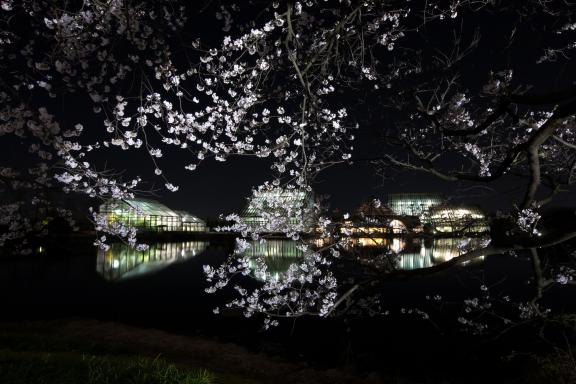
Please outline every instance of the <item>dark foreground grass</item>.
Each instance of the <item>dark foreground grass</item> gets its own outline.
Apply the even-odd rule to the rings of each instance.
[[[505,361],[492,359],[479,362],[477,372],[473,369],[464,376],[450,371],[441,374],[433,370],[428,378],[418,373],[396,371],[376,373],[369,375],[349,375],[343,370],[319,371],[258,355],[225,343],[207,340],[200,337],[192,338],[169,334],[156,330],[134,328],[118,324],[79,320],[46,323],[0,324],[0,384],[177,384],[294,384],[413,384],[418,383],[437,384],[441,383],[464,384],[476,383],[537,384],[576,384],[576,360],[571,351],[565,352],[559,350],[555,353],[517,353]],[[494,371],[490,364],[498,361],[498,366]],[[388,369],[387,362],[383,362],[383,368]]]
[[[214,384],[214,377],[210,372],[201,369],[189,370],[178,369],[175,365],[158,358],[154,358],[134,356],[101,356],[85,354],[60,352],[55,353],[26,351],[0,350],[0,383],[7,384]]]
[[[133,346],[122,342],[114,343],[99,341],[96,335],[93,340],[67,336],[65,333],[58,332],[59,327],[40,325],[36,326],[16,324],[0,324],[0,384],[118,384],[258,384],[255,380],[229,373],[196,368],[201,366],[176,365],[171,359],[143,353]]]

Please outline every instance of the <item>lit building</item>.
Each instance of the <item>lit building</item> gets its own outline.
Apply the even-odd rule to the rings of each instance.
[[[346,221],[344,224],[349,227],[349,231],[353,234],[365,235],[387,233],[391,232],[390,223],[390,216],[394,214],[389,208],[383,205],[375,206],[373,202],[369,201],[370,202],[365,202],[358,207],[352,216],[352,220]]]
[[[296,226],[300,231],[309,230],[313,227],[316,212],[315,207],[315,201],[312,193],[296,189],[290,190],[278,188],[275,189],[255,192],[255,193],[241,213],[241,217],[244,223],[254,226],[264,226],[278,231],[289,226]]]
[[[341,232],[364,238],[377,237],[382,234],[402,234],[424,232],[451,233],[455,232],[470,233],[480,233],[488,231],[487,221],[483,212],[478,207],[470,206],[448,206],[440,194],[410,193],[408,194],[389,194],[388,199],[388,205],[381,204],[376,206],[371,202],[364,203],[357,209],[351,217],[343,222]],[[367,243],[374,244],[378,243],[373,240]]]
[[[181,218],[181,231],[189,232],[192,231],[206,231],[206,225],[204,221],[193,215],[188,212],[180,210],[175,211]]]
[[[475,233],[485,232],[489,230],[485,216],[480,208],[471,206],[457,206],[453,207],[449,206],[438,206],[431,209],[429,213],[429,220],[431,224],[436,232],[452,233],[452,232]]]
[[[175,211],[156,201],[147,199],[126,199],[122,200],[110,200],[100,206],[100,212],[107,215],[108,222],[121,222],[129,226],[135,227],[139,230],[160,231],[202,231],[206,230],[206,226],[204,222],[195,216],[183,211]]]
[[[408,233],[420,225],[419,219],[411,217],[404,217],[396,214],[388,207],[382,204],[377,206],[372,202],[366,202],[359,206],[349,220],[344,221],[341,231],[349,233],[356,236],[364,236],[386,234],[403,234]]]
[[[431,208],[443,204],[444,200],[440,194],[420,193],[400,193],[396,194],[388,194],[387,205],[395,215],[404,216],[414,216],[421,217],[426,216]]]

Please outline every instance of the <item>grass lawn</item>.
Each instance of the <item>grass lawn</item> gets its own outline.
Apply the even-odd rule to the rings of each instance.
[[[266,383],[283,384],[357,384],[474,383],[576,384],[576,361],[573,354],[560,351],[541,355],[521,355],[505,365],[514,373],[509,377],[494,376],[497,380],[472,379],[467,375],[450,377],[447,371],[447,377],[414,378],[410,372],[367,376],[352,375],[342,370],[317,370],[295,363],[260,354],[256,354],[238,346],[204,338],[176,335],[157,330],[136,328],[120,324],[86,320],[62,320],[64,321],[0,324],[0,384],[262,384]],[[475,375],[492,367],[483,364]]]
[[[86,354],[59,352],[40,352],[4,350],[0,350],[0,383],[15,384],[125,384],[214,384],[214,375],[205,370],[183,370],[159,358],[153,358],[134,356],[101,356]]]
[[[133,350],[120,347],[105,346],[98,343],[89,343],[44,333],[26,332],[14,328],[9,330],[0,330],[0,383],[5,384],[255,384],[254,381],[227,374],[216,374],[208,370],[200,368],[183,367],[175,364],[161,357],[152,357],[135,354]]]

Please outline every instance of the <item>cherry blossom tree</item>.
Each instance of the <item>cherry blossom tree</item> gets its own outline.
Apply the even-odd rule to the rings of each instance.
[[[487,254],[549,246],[571,239],[576,232],[540,234],[538,209],[574,183],[576,90],[569,70],[575,46],[576,23],[573,6],[563,1],[502,2],[487,0],[416,1],[328,0],[193,4],[183,1],[85,0],[81,1],[1,0],[0,19],[1,86],[0,131],[6,143],[22,145],[22,159],[13,159],[0,169],[3,198],[0,224],[10,228],[0,238],[0,246],[11,243],[25,254],[29,236],[45,232],[46,217],[71,216],[49,198],[48,191],[82,194],[95,199],[125,198],[141,191],[142,177],[124,181],[118,171],[95,168],[94,154],[112,148],[147,151],[154,176],[161,178],[166,189],[175,192],[178,187],[162,164],[163,153],[182,150],[189,155],[185,168],[192,172],[206,161],[228,162],[241,155],[261,158],[272,166],[266,183],[255,187],[255,194],[278,190],[312,191],[317,175],[329,167],[363,160],[383,172],[395,169],[429,173],[447,181],[489,183],[514,174],[525,181],[524,197],[508,214],[514,224],[507,244],[487,244],[479,250],[471,250],[428,273]],[[228,215],[229,229],[241,233],[235,253],[221,267],[205,267],[212,292],[231,285],[238,275],[252,274],[249,261],[243,254],[251,241],[265,241],[266,233],[281,232],[302,242],[303,261],[290,268],[283,278],[251,290],[238,285],[230,307],[243,309],[246,315],[265,313],[267,325],[274,323],[273,316],[332,315],[350,307],[350,298],[363,287],[375,287],[375,282],[405,276],[406,272],[391,271],[384,280],[379,272],[390,267],[388,262],[370,264],[364,281],[339,279],[334,268],[355,260],[346,256],[351,234],[339,228],[316,206],[296,208],[295,216],[315,215],[317,237],[329,240],[319,246],[299,237],[302,227],[276,216],[260,226],[246,226],[238,215]],[[495,18],[508,22],[500,51],[521,49],[537,35],[544,42],[519,55],[520,63],[493,58],[494,39],[484,40],[482,36]],[[360,129],[382,124],[382,154],[365,160],[353,146]],[[92,209],[91,216],[100,235],[94,244],[106,248],[106,235],[118,236],[141,250],[134,229],[108,222]],[[219,24],[213,31],[195,32],[191,22],[214,11]],[[72,101],[83,113],[68,113],[65,104]],[[270,192],[266,206],[282,206]],[[549,282],[571,281],[571,271]],[[266,263],[255,263],[262,273]],[[473,67],[481,59],[488,65]]]
[[[377,158],[368,159],[385,172],[395,169],[429,173],[447,181],[465,181],[483,184],[501,179],[511,174],[525,180],[525,197],[507,215],[514,224],[504,245],[488,245],[462,255],[441,266],[424,271],[392,273],[385,280],[380,275],[347,285],[340,280],[337,292],[329,291],[325,308],[314,298],[303,304],[313,293],[322,292],[326,287],[316,284],[301,296],[290,291],[300,292],[304,282],[319,283],[314,275],[325,276],[322,267],[291,271],[282,282],[269,282],[263,289],[250,292],[239,290],[241,298],[230,304],[234,307],[246,308],[248,314],[255,312],[287,316],[315,313],[322,315],[331,314],[362,286],[407,275],[434,272],[484,255],[550,246],[574,238],[574,230],[541,234],[537,227],[540,216],[538,210],[558,193],[571,187],[575,160],[571,138],[574,121],[574,86],[552,90],[548,84],[539,91],[532,85],[530,75],[515,79],[514,70],[540,72],[543,66],[562,68],[570,63],[569,51],[573,45],[573,9],[562,2],[532,2],[528,4],[503,4],[461,1],[449,4],[429,3],[421,6],[390,2],[341,3],[332,7],[321,3],[316,4],[273,4],[275,24],[267,24],[274,36],[269,45],[277,46],[277,58],[270,57],[265,49],[256,48],[254,52],[261,52],[258,59],[266,58],[265,68],[274,60],[268,78],[273,79],[274,74],[291,74],[294,84],[284,81],[282,91],[290,91],[284,102],[302,100],[297,111],[304,116],[346,99],[347,113],[337,116],[356,121],[350,127],[379,123],[374,112],[386,109],[393,120],[382,132],[387,151]],[[483,42],[481,36],[487,21],[496,15],[510,21],[504,49],[541,34],[546,36],[546,43],[559,49],[539,48],[532,63],[525,63],[529,53],[520,54],[522,63],[511,65],[497,60],[483,73],[474,72],[474,79],[470,79],[470,63],[487,54],[494,41]],[[322,235],[334,240],[327,248],[305,249],[323,265],[340,264],[349,240],[346,235],[331,233],[329,220],[320,217]],[[302,171],[290,174],[304,177],[293,179],[298,187],[307,188],[314,175],[325,166],[349,161],[351,155],[341,147],[335,148],[335,158],[321,158],[319,167],[308,167],[302,151],[302,161],[294,163]],[[207,275],[218,282],[210,290],[228,285],[230,277],[241,272],[249,274],[247,260],[241,257],[217,270],[207,269]],[[345,121],[332,122],[331,135],[351,144],[355,136],[339,131]],[[552,18],[558,27],[551,31],[526,31],[526,25],[543,25]],[[371,263],[372,272],[388,270],[390,264],[386,256],[381,263]],[[542,278],[537,252],[532,257],[536,276]],[[350,114],[351,110],[368,111],[371,121]],[[309,149],[310,138],[304,136],[294,143]],[[444,41],[439,47],[429,47],[431,36]],[[545,314],[531,302],[532,314]],[[539,190],[550,189],[549,195],[540,197]],[[247,244],[241,242],[239,256]],[[262,232],[274,232],[273,225]],[[238,220],[237,230],[241,230],[243,224]],[[286,167],[278,167],[281,176]],[[354,105],[355,97],[362,102]]]

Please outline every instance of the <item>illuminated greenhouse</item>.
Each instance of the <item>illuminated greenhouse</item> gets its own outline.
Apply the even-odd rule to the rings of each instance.
[[[438,206],[444,203],[444,199],[440,194],[422,193],[400,193],[396,194],[388,194],[387,205],[396,215],[405,216],[416,216],[421,217],[427,215],[432,207]]]
[[[122,200],[110,200],[100,206],[100,213],[105,213],[109,222],[121,222],[125,224],[136,228],[139,230],[162,231],[204,231],[206,227],[205,223],[197,217],[189,213],[182,211],[175,211],[157,201],[146,199],[126,199]]]
[[[206,231],[206,225],[204,221],[193,215],[188,212],[180,210],[177,210],[176,213],[180,215],[182,224],[181,225],[181,231],[187,231],[185,232],[194,231]]]
[[[455,207],[445,206],[438,206],[430,210],[429,220],[435,231],[447,233],[455,232],[474,233],[479,233],[488,231],[489,229],[485,215],[480,208],[471,206],[459,206]]]
[[[314,223],[315,207],[315,201],[312,193],[300,190],[287,190],[278,188],[273,190],[259,191],[255,193],[241,213],[241,218],[246,224],[256,226],[264,226],[273,222],[274,224],[301,225],[303,229],[311,227]]]
[[[375,206],[373,202],[363,202],[355,211],[350,220],[345,220],[343,229],[354,235],[359,235],[396,233],[396,234],[408,232],[408,228],[405,223],[398,218],[391,209],[383,205]]]

